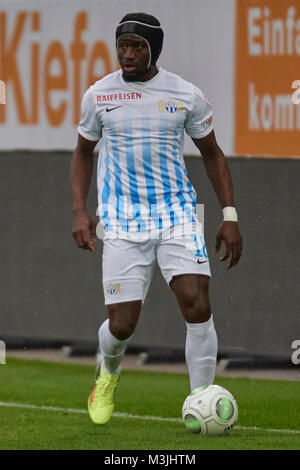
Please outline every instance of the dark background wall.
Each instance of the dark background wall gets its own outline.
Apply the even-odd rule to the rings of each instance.
[[[69,172],[71,152],[42,153],[35,152],[1,152],[0,157],[1,233],[0,256],[0,337],[8,342],[14,338],[46,342],[63,342],[67,344],[77,341],[97,342],[98,325],[106,318],[101,279],[102,242],[98,240],[96,254],[77,249],[71,236],[72,218]],[[238,266],[229,271],[213,252],[216,232],[222,218],[221,210],[205,173],[202,158],[186,157],[186,164],[191,181],[198,194],[198,203],[205,203],[205,237],[211,264],[212,276],[210,291],[212,308],[219,339],[219,351],[280,357],[291,357],[291,342],[300,338],[299,317],[299,215],[300,211],[299,180],[300,160],[228,158],[235,189],[235,196],[244,243],[243,255]],[[185,326],[173,295],[157,269],[150,287],[132,345],[145,347],[156,346],[184,349]],[[92,214],[97,212],[95,173],[89,200],[89,207]]]

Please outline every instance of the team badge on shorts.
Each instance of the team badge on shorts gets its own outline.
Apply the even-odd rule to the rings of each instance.
[[[120,283],[112,284],[113,283],[108,283],[107,285],[106,283],[105,290],[106,294],[111,295],[117,295],[121,293],[121,290]]]
[[[205,128],[208,128],[212,123],[212,116],[210,117],[209,118],[205,120]]]

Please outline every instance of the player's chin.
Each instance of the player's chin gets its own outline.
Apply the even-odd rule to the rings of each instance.
[[[123,78],[127,81],[136,81],[138,78],[138,74],[135,72],[137,71],[133,72],[125,72],[123,69]]]
[[[143,73],[139,72],[141,71],[135,68],[131,70],[126,69],[126,67],[124,67],[123,69],[122,67],[123,74],[123,78],[127,81],[138,81],[142,79],[143,77]]]

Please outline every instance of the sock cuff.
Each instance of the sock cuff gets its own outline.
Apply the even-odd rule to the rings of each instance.
[[[111,332],[109,328],[109,319],[106,319],[102,324],[99,329],[99,337],[101,334],[101,330],[102,332],[105,328],[105,335],[107,335],[110,341],[114,344],[122,345],[123,344],[125,345],[133,338],[134,334],[134,333],[130,336],[127,338],[123,340],[121,340],[115,337]]]
[[[111,340],[112,341],[116,344],[122,345],[123,343],[124,345],[126,344],[133,338],[134,334],[134,333],[130,336],[127,338],[123,340],[116,338],[110,331],[108,326],[107,333]]]
[[[206,322],[198,323],[191,323],[185,322],[187,327],[187,330],[194,333],[202,335],[205,335],[211,327],[214,327],[213,317],[212,313],[211,316]]]
[[[101,326],[98,333],[100,354],[105,357],[106,356],[108,360],[113,360],[118,358],[121,359],[133,335],[128,338],[124,340],[120,340],[111,333],[109,329],[109,320],[107,319]]]
[[[120,364],[117,369],[113,372],[109,371],[105,366],[105,364],[106,363],[102,362],[101,366],[106,373],[110,375],[115,375],[121,372],[122,368]]]

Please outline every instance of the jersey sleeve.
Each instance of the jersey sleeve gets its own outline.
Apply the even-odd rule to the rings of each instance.
[[[98,141],[101,136],[102,132],[102,128],[100,120],[96,112],[96,98],[93,91],[90,87],[84,95],[82,100],[81,107],[81,116],[79,124],[77,129],[79,134],[88,140],[94,141]]]
[[[212,118],[212,109],[207,99],[201,90],[193,85],[192,105],[192,109],[189,113],[185,122],[185,129],[188,135],[192,138],[200,138],[204,137],[210,133],[213,129]]]

